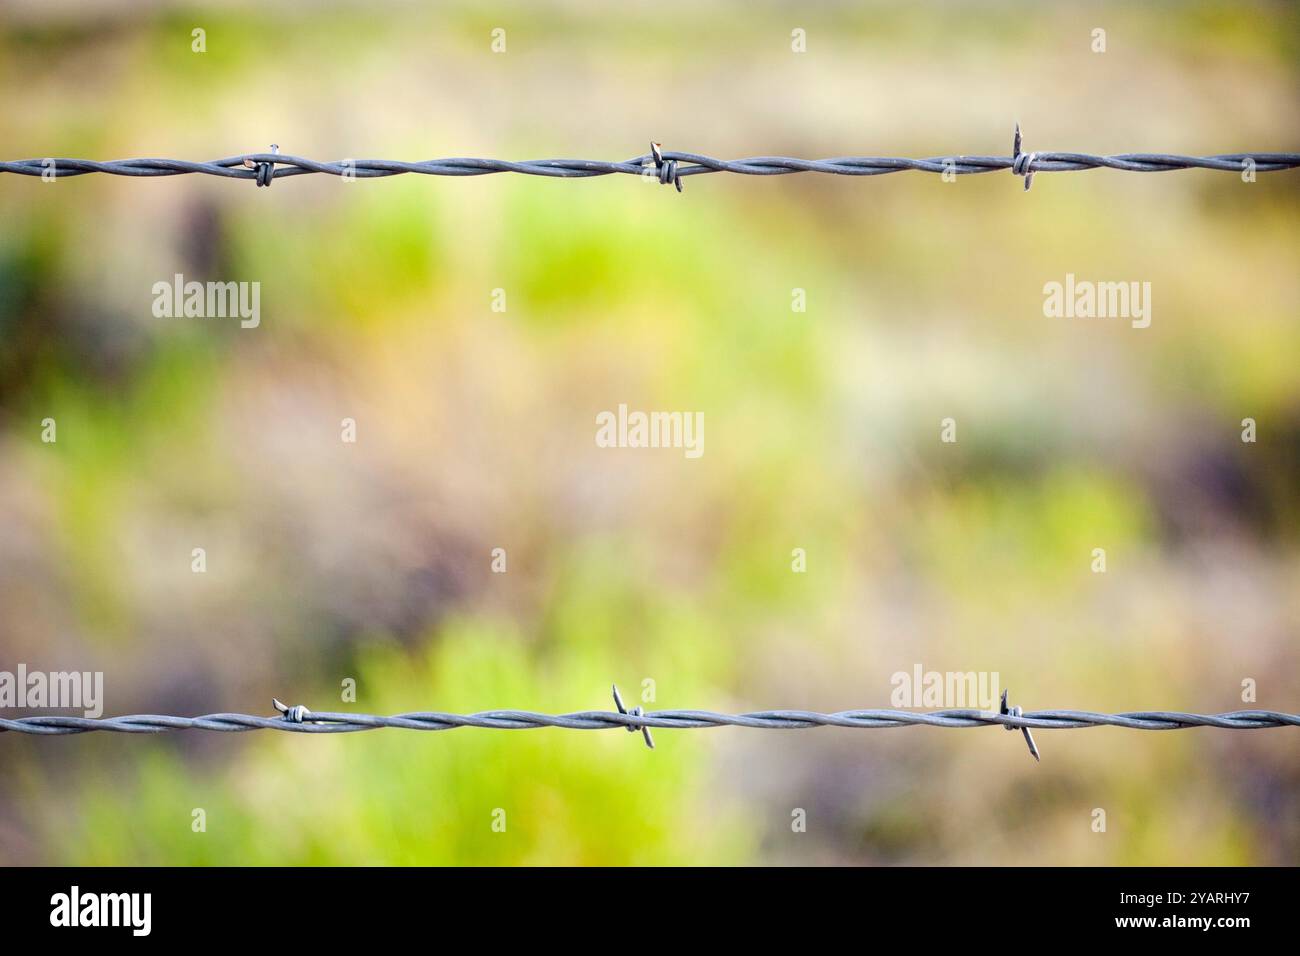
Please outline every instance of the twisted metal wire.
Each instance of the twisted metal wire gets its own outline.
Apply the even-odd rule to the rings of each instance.
[[[1159,172],[1197,168],[1241,173],[1251,162],[1258,173],[1300,168],[1300,153],[1255,152],[1200,156],[1153,153],[1138,153],[1104,156],[1073,152],[1022,152],[1020,131],[1017,127],[1011,156],[959,155],[924,158],[850,156],[815,160],[778,156],[762,156],[725,160],[699,154],[664,150],[659,143],[651,143],[651,152],[620,162],[578,159],[543,159],[514,162],[494,159],[457,157],[415,161],[364,159],[324,162],[278,152],[246,154],[203,162],[161,158],[143,158],[109,161],[57,158],[0,161],[0,172],[60,179],[96,173],[133,177],[161,177],[196,174],[257,181],[258,186],[269,186],[273,180],[320,173],[349,178],[379,178],[407,174],[460,177],[508,173],[555,178],[589,178],[615,174],[650,175],[680,191],[682,178],[723,172],[751,176],[785,175],[805,172],[851,176],[885,175],[909,170],[940,174],[971,175],[1007,170],[1025,179],[1027,189],[1035,173],[1105,168],[1136,172]]]
[[[619,711],[586,711],[555,715],[516,710],[498,710],[467,714],[416,712],[387,716],[367,714],[312,711],[301,705],[288,707],[275,700],[280,718],[226,712],[193,717],[147,714],[98,718],[50,715],[0,719],[0,732],[55,736],[100,731],[147,734],[186,729],[225,732],[268,730],[308,734],[365,732],[382,728],[437,731],[468,727],[502,730],[521,730],[548,727],[576,730],[704,729],[725,726],[780,730],[797,730],[823,726],[874,729],[920,726],[951,728],[1002,726],[1009,730],[1047,730],[1113,726],[1136,730],[1178,730],[1198,727],[1245,730],[1300,726],[1300,715],[1259,709],[1216,714],[1154,711],[1111,714],[1071,710],[1020,711],[1003,703],[1003,712],[963,709],[917,712],[886,709],[853,710],[828,713],[799,710],[771,710],[732,714],[700,710],[627,711],[615,692]]]
[[[32,735],[63,735],[89,732],[154,733],[184,729],[236,732],[264,729],[298,733],[347,733],[389,728],[436,731],[465,727],[512,730],[552,727],[574,730],[605,730],[617,728],[701,729],[725,726],[789,730],[828,726],[868,729],[919,726],[954,728],[1004,726],[1010,729],[1078,729],[1097,726],[1113,726],[1136,730],[1176,730],[1197,727],[1244,730],[1300,725],[1300,715],[1266,710],[1250,710],[1208,715],[1165,711],[1130,712],[1115,714],[1068,710],[1025,711],[1019,716],[967,709],[915,712],[881,709],[824,713],[800,710],[775,710],[728,714],[697,710],[663,710],[637,714],[602,711],[586,711],[554,715],[512,709],[474,713],[414,712],[388,716],[352,713],[307,711],[303,721],[235,713],[220,713],[191,717],[146,714],[99,718],[50,715],[0,719],[0,730]]]

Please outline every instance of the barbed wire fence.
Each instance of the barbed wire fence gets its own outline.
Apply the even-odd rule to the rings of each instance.
[[[548,159],[513,161],[482,158],[447,158],[418,161],[355,159],[326,162],[280,153],[274,144],[271,152],[247,154],[202,162],[164,158],[142,158],[106,161],[52,157],[0,162],[0,172],[39,177],[51,181],[98,173],[118,176],[152,178],[194,174],[255,181],[259,187],[269,187],[274,180],[313,174],[333,175],[347,180],[381,178],[407,174],[458,177],[511,173],[551,178],[582,179],[620,174],[650,177],[681,192],[683,178],[718,173],[759,176],[811,173],[848,176],[875,176],[915,170],[950,177],[1010,170],[1029,188],[1036,173],[1078,171],[1102,168],[1134,172],[1163,172],[1198,168],[1249,175],[1300,168],[1300,152],[1257,152],[1199,156],[1156,153],[1135,153],[1105,156],[1074,152],[1023,151],[1021,130],[1017,124],[1010,156],[958,155],[923,158],[853,156],[824,159],[805,159],[783,156],[758,156],[729,161],[695,153],[667,151],[654,142],[649,153],[620,162],[582,159]]]
[[[278,152],[246,154],[203,162],[155,157],[109,161],[57,158],[0,161],[0,173],[39,177],[48,181],[93,174],[146,178],[196,174],[253,181],[266,188],[276,179],[315,174],[332,175],[346,180],[380,178],[407,174],[456,177],[512,173],[550,178],[579,179],[616,175],[647,177],[681,191],[684,177],[722,173],[757,176],[809,173],[868,177],[915,170],[950,177],[1010,170],[1029,190],[1035,174],[1105,168],[1136,173],[1202,169],[1237,173],[1250,180],[1254,174],[1300,168],[1300,152],[1256,152],[1198,156],[1157,153],[1136,153],[1105,156],[1074,152],[1024,151],[1021,128],[1016,124],[1011,156],[958,155],[923,158],[854,156],[814,160],[768,155],[728,161],[695,153],[667,151],[653,142],[649,153],[620,162],[579,159],[513,161],[479,158],[445,158],[414,162],[370,159],[323,162]],[[48,737],[101,731],[144,735],[177,730],[240,732],[259,730],[325,734],[361,732],[385,728],[437,731],[468,727],[502,730],[552,729],[641,731],[646,744],[653,749],[652,729],[699,729],[725,726],[790,731],[826,726],[860,729],[884,729],[912,726],[963,728],[994,726],[1021,731],[1035,760],[1040,756],[1031,731],[1111,726],[1134,730],[1179,730],[1199,727],[1240,730],[1300,727],[1300,715],[1259,709],[1216,714],[1152,711],[1112,714],[1060,709],[1029,711],[1009,705],[1004,691],[1000,711],[954,709],[925,712],[873,709],[824,713],[800,710],[772,710],[735,714],[698,710],[643,711],[640,706],[628,709],[614,687],[615,712],[589,711],[552,715],[512,709],[466,714],[418,712],[388,716],[311,710],[274,701],[279,718],[226,712],[193,717],[147,714],[100,718],[48,715],[0,718],[0,731]]]
[[[355,733],[386,728],[438,732],[465,727],[499,730],[523,730],[547,727],[574,730],[605,730],[622,728],[630,732],[641,732],[648,747],[654,747],[651,729],[680,730],[731,727],[772,730],[799,730],[825,726],[859,729],[884,729],[923,725],[951,729],[995,726],[1022,731],[1033,758],[1040,758],[1031,730],[1061,730],[1108,726],[1147,731],[1183,730],[1198,727],[1238,730],[1300,727],[1300,715],[1267,710],[1247,710],[1216,714],[1199,714],[1170,711],[1147,711],[1112,714],[1060,709],[1029,711],[1008,704],[1008,693],[1003,691],[1000,710],[954,709],[920,712],[889,709],[867,709],[824,713],[801,710],[771,710],[732,714],[701,710],[669,710],[646,712],[640,707],[626,708],[616,686],[612,690],[617,711],[586,711],[555,715],[517,710],[498,710],[469,714],[417,712],[387,716],[359,713],[313,711],[301,705],[289,706],[273,700],[280,717],[222,713],[191,717],[147,714],[99,718],[47,715],[0,719],[0,731],[41,736],[61,736],[100,731],[146,735],[179,730],[234,732],[265,730],[313,734]]]

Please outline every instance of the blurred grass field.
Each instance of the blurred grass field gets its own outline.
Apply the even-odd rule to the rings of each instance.
[[[1012,176],[690,177],[682,194],[624,177],[565,182],[520,177],[281,180],[268,189],[219,179],[0,179],[0,668],[104,670],[108,713],[270,712],[270,696],[322,710],[598,710],[652,679],[658,708],[833,710],[886,705],[896,670],[993,670],[1024,708],[1236,710],[1244,678],[1259,681],[1259,708],[1300,710],[1300,315],[1298,174],[1130,173],[1040,174],[1028,196]],[[3,158],[175,156],[200,160],[279,147],[310,158],[467,156],[630,158],[649,143],[721,156],[1006,154],[1018,119],[1032,149],[1199,154],[1297,149],[1297,11],[1291,4],[736,4],[471,6],[23,2],[0,11]],[[653,754],[624,732],[385,732],[317,738],[265,734],[0,738],[0,862],[7,864],[563,864],[788,863],[1295,864],[1300,857],[1300,751],[1291,732],[1042,733],[1036,766],[1015,734],[915,729],[886,732],[661,731]],[[1044,319],[1041,287],[1065,276],[1152,282],[1153,325]],[[594,414],[618,406],[705,412],[705,455],[595,448]],[[261,282],[262,325],[153,317],[150,287],[174,276]],[[959,420],[956,446],[937,440],[945,416]],[[1242,418],[1259,421],[1259,442],[1239,441]],[[342,418],[357,420],[357,444],[338,441]],[[1090,572],[1092,548],[1107,548],[1107,574]],[[807,29],[808,53],[790,52],[792,28]],[[807,551],[808,573],[791,574],[792,548]],[[507,549],[508,573],[490,572],[494,547]],[[1096,26],[1108,29],[1108,52],[1089,51]],[[57,420],[58,443],[40,442],[43,418]],[[193,547],[206,548],[208,572],[191,573]],[[206,29],[207,53],[190,52],[192,28]],[[490,52],[492,28],[506,29],[507,53]],[[791,832],[792,809],[808,811],[807,833]]]

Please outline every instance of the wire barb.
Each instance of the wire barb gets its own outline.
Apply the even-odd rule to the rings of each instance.
[[[252,157],[244,157],[242,163],[244,167],[255,170],[256,182],[258,187],[269,187],[275,175],[274,161],[260,161]],[[271,144],[272,157],[278,155],[278,144]]]
[[[616,685],[612,685],[613,698],[619,714],[636,717],[644,717],[643,708],[639,705],[629,711],[623,701]],[[638,728],[642,731],[645,742],[649,749],[654,749],[654,742],[649,727],[643,724]],[[638,729],[635,725],[629,724],[625,727],[628,732],[633,733]]]
[[[283,715],[284,720],[294,723],[303,723],[312,716],[311,711],[303,705],[298,705],[291,707],[284,704],[277,699],[273,698],[273,707]]]
[[[1022,708],[1018,705],[1012,707],[1008,706],[1009,689],[1004,689],[1001,696],[1000,715],[1011,716],[1019,718],[1023,716]],[[1028,726],[1020,726],[1030,752],[1037,762],[1041,762],[1040,754]],[[1014,731],[1016,727],[1009,725],[1003,725],[1007,731]]]
[[[1032,184],[1034,169],[1034,163],[1038,154],[1033,152],[1026,154],[1022,152],[1022,134],[1020,125],[1017,121],[1015,126],[1012,155],[1013,161],[1012,170],[1014,175],[1022,176],[1024,180],[1024,191],[1028,191]]]
[[[654,167],[657,171],[660,184],[673,184],[679,194],[683,189],[678,168],[678,161],[673,159],[665,160],[662,144],[657,142],[651,142],[651,151]]]

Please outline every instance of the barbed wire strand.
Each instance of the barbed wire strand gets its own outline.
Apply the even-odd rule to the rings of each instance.
[[[96,718],[50,715],[0,719],[0,731],[49,737],[100,731],[139,734],[150,734],[178,730],[233,732],[265,730],[312,734],[354,733],[389,728],[424,731],[441,731],[464,727],[504,730],[522,730],[549,727],[573,730],[606,730],[618,728],[642,732],[649,747],[654,746],[649,729],[701,729],[725,726],[777,730],[795,730],[826,726],[860,729],[884,729],[911,726],[962,728],[997,726],[1024,732],[1032,754],[1038,756],[1030,731],[1072,729],[1107,726],[1146,731],[1177,730],[1199,727],[1244,730],[1300,726],[1300,715],[1266,710],[1245,710],[1211,715],[1157,710],[1112,714],[1060,709],[1027,711],[1008,706],[1005,691],[1000,712],[964,708],[919,712],[886,709],[868,709],[823,713],[801,710],[770,710],[733,714],[700,710],[628,711],[614,687],[617,711],[586,711],[556,715],[516,710],[498,710],[469,714],[416,712],[387,716],[368,714],[312,711],[301,705],[290,707],[274,700],[279,718],[226,712],[193,717],[145,714]]]
[[[97,173],[143,178],[198,174],[256,181],[258,186],[270,186],[273,180],[321,173],[346,178],[380,178],[408,174],[457,177],[510,173],[551,178],[588,178],[619,174],[649,176],[682,191],[682,178],[722,172],[750,176],[788,175],[804,172],[848,176],[872,176],[911,171],[953,175],[977,175],[1006,169],[1023,178],[1027,190],[1035,173],[1077,171],[1100,168],[1137,172],[1163,172],[1191,168],[1235,172],[1273,172],[1300,167],[1300,152],[1259,152],[1196,156],[1156,153],[1135,153],[1105,156],[1073,152],[1023,151],[1020,127],[1016,125],[1011,156],[958,155],[923,158],[853,156],[813,160],[782,156],[758,156],[728,161],[696,153],[667,151],[654,142],[649,153],[620,162],[578,159],[546,159],[519,161],[457,157],[412,162],[380,159],[354,159],[326,162],[280,153],[274,144],[270,153],[253,153],[202,162],[163,158],[141,158],[109,161],[57,158],[0,161],[0,172],[59,179]]]

